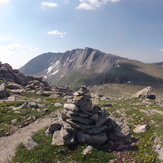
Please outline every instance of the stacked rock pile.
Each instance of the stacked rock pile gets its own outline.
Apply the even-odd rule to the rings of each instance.
[[[77,143],[82,144],[102,144],[110,139],[110,133],[116,123],[109,118],[108,119],[108,115],[104,109],[92,104],[91,97],[86,87],[82,85],[79,91],[75,92],[73,98],[68,101],[68,103],[64,104],[64,108],[63,109],[60,113],[58,117],[58,120],[51,124],[49,128],[46,132],[46,134],[53,134],[53,137],[52,144],[59,145],[64,145],[64,144],[68,145]]]

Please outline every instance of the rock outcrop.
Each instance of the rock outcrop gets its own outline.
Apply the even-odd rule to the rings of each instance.
[[[40,95],[57,97],[62,96],[67,96],[72,95],[72,90],[68,89],[70,88],[66,86],[62,87],[58,87],[51,84],[43,80],[43,78],[39,76],[31,75],[26,76],[17,70],[12,69],[12,67],[8,64],[2,64],[0,61],[0,82],[3,84],[0,84],[0,98],[3,99],[9,96],[22,96],[24,92],[28,92],[35,93]],[[8,94],[6,90],[6,89],[8,89]]]
[[[129,130],[125,130],[125,133],[121,132],[122,130],[121,126],[119,125],[113,120],[109,118],[107,112],[106,114],[106,110],[95,105],[93,106],[92,104],[91,97],[86,87],[85,86],[81,86],[80,90],[74,93],[74,94],[73,98],[68,100],[68,103],[64,104],[63,110],[61,111],[59,117],[58,115],[58,120],[51,124],[49,128],[46,132],[46,134],[53,134],[53,137],[52,144],[59,145],[65,145],[63,144],[69,145],[77,143],[82,144],[96,144],[101,145],[105,143],[105,142],[109,142],[112,138],[115,139],[119,137],[123,138],[129,135]]]
[[[8,82],[14,82],[20,85],[26,86],[28,83],[28,78],[22,73],[18,71],[20,70],[12,69],[12,68],[9,64],[5,63],[6,64],[2,64],[0,61],[0,78]]]

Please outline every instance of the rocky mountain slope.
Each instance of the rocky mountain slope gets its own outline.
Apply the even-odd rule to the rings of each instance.
[[[88,85],[94,85],[108,83],[129,83],[143,85],[151,85],[155,84],[159,85],[159,84],[163,83],[163,71],[162,67],[155,65],[151,64],[147,64],[134,60],[132,60],[118,56],[101,52],[101,51],[90,48],[86,47],[88,48],[82,49],[76,49],[62,53],[45,53],[36,57],[27,63],[27,64],[20,68],[20,71],[26,75],[31,74],[36,75],[43,76],[45,80],[54,84],[61,85],[66,85],[72,87],[78,87],[83,84]]]

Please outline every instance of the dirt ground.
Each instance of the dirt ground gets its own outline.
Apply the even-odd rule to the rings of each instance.
[[[41,129],[47,126],[49,126],[54,119],[55,118],[47,117],[43,117],[45,118],[40,118],[38,119],[34,122],[23,128],[18,129],[15,133],[9,136],[5,137],[0,137],[0,163],[8,163],[14,155],[16,148],[27,136],[31,136],[36,132]]]

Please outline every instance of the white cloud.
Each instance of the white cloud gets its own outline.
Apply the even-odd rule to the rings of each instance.
[[[98,0],[79,0],[80,4],[75,8],[77,9],[92,10],[93,10],[102,6],[103,5],[108,3],[109,2],[118,2],[121,0],[100,0],[102,1]]]
[[[95,8],[89,4],[88,4],[84,2],[85,3],[78,4],[80,5],[75,8],[78,9],[82,9],[89,10],[93,10]]]
[[[6,46],[1,46],[0,49],[7,50],[14,50],[14,51],[21,47],[21,45],[19,44],[9,44]]]
[[[54,31],[49,31],[48,34],[59,35],[60,37],[64,37],[66,34],[66,32],[60,32],[56,30],[52,30]]]
[[[41,6],[46,7],[58,7],[58,4],[57,3],[49,2],[43,2],[42,1]]]
[[[30,46],[24,46],[20,44],[9,44],[5,46],[0,46],[0,61],[3,63],[8,63],[12,66],[14,67],[12,68],[19,68],[24,64],[26,63],[31,52],[33,53],[34,52],[34,48],[28,47]]]
[[[159,51],[163,52],[163,48],[161,49],[159,49]]]

